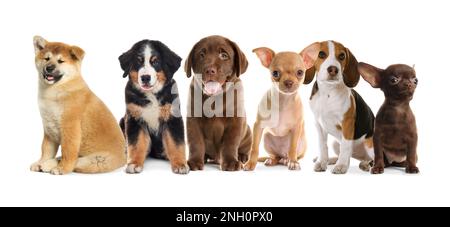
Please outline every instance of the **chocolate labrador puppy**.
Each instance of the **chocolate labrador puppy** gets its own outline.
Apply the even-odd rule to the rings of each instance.
[[[403,64],[389,66],[387,69],[383,70],[365,63],[359,63],[358,69],[363,78],[375,88],[381,88],[385,96],[385,100],[376,117],[374,137],[375,164],[371,171],[372,174],[383,174],[385,166],[406,167],[406,173],[415,174],[419,173],[419,169],[416,165],[417,161],[417,154],[416,150],[418,137],[415,118],[409,104],[412,99],[418,83],[415,71],[412,67]]]
[[[222,171],[238,171],[242,169],[242,165],[248,160],[251,146],[251,131],[246,121],[243,98],[243,89],[239,76],[245,72],[248,66],[247,60],[244,54],[236,44],[225,37],[217,36],[211,36],[202,39],[193,47],[185,63],[185,70],[189,78],[194,71],[194,77],[191,82],[188,106],[187,128],[188,142],[190,154],[188,165],[192,171],[203,170],[205,163],[209,161],[220,165]]]

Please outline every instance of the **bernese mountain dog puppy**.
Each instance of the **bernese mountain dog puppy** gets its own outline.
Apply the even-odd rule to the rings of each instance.
[[[183,120],[181,115],[177,84],[173,78],[174,73],[179,69],[182,59],[175,53],[169,49],[166,45],[159,41],[147,40],[143,40],[133,45],[130,50],[124,53],[119,57],[120,65],[124,72],[123,77],[130,77],[125,89],[126,109],[126,114],[121,120],[120,124],[128,143],[127,150],[128,159],[126,172],[130,174],[142,173],[145,160],[148,156],[159,159],[169,159],[173,172],[179,174],[186,174],[190,171],[186,161],[184,127]]]

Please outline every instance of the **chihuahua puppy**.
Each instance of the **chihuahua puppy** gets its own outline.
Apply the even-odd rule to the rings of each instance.
[[[299,87],[304,82],[306,70],[313,66],[304,62],[300,54],[292,52],[282,52],[277,54],[272,50],[265,47],[254,49],[253,51],[258,57],[264,67],[268,68],[271,74],[272,88],[265,94],[260,103],[256,122],[253,128],[253,141],[250,159],[243,168],[248,171],[254,170],[258,161],[259,149],[259,145],[262,137],[264,137],[264,146],[270,157],[259,159],[259,161],[265,161],[265,166],[273,166],[279,164],[286,165],[289,170],[300,170],[299,160],[304,156],[307,146],[304,128],[303,107],[301,99],[298,92]]]
[[[415,117],[411,109],[409,104],[412,99],[418,83],[415,71],[412,67],[400,64],[390,66],[384,70],[375,67],[365,63],[358,63],[358,70],[364,79],[371,84],[372,87],[379,88],[384,92],[385,100],[376,116],[374,138],[375,165],[371,170],[371,174],[382,174],[385,167],[393,166],[396,167],[406,167],[406,173],[415,174],[419,173],[419,169],[416,165],[417,161],[417,152],[416,150],[418,138]]]

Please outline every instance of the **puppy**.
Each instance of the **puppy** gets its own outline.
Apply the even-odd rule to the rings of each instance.
[[[356,86],[360,77],[357,67],[357,60],[350,51],[340,43],[333,41],[327,41],[323,42],[317,42],[312,44],[303,50],[303,55],[306,62],[313,62],[314,66],[307,71],[305,79],[306,84],[310,83],[317,74],[317,79],[312,90],[310,104],[316,120],[316,126],[318,133],[320,153],[319,158],[315,164],[314,170],[318,172],[325,171],[328,164],[336,164],[332,172],[335,174],[345,174],[348,170],[350,162],[350,157],[360,160],[360,168],[365,171],[369,171],[373,158],[373,142],[372,138],[373,134],[374,116],[371,110],[361,97],[352,87]],[[337,141],[334,145],[335,151],[339,156],[338,158],[329,159],[327,141],[328,135],[332,135]]]
[[[417,161],[417,142],[418,138],[415,117],[409,105],[412,99],[418,83],[414,69],[406,65],[393,65],[384,70],[375,67],[365,63],[358,63],[358,69],[364,79],[371,84],[372,87],[379,88],[384,92],[385,100],[376,116],[374,139],[375,165],[371,170],[371,174],[383,174],[385,166],[406,167],[406,173],[415,174],[419,173],[419,169],[416,165]]]
[[[299,170],[300,166],[298,162],[304,155],[306,150],[306,140],[304,128],[303,107],[301,99],[298,93],[299,86],[304,82],[306,70],[312,66],[312,62],[304,62],[302,56],[297,53],[289,52],[283,52],[276,54],[273,50],[263,47],[252,50],[256,54],[264,67],[268,68],[271,73],[272,87],[265,95],[260,102],[256,122],[253,128],[253,142],[250,159],[244,166],[244,170],[254,170],[258,159],[259,151],[259,145],[262,137],[264,137],[264,147],[271,157],[265,160],[265,165],[270,166],[276,165],[280,163],[288,166],[288,170]],[[266,109],[265,106],[270,106],[271,110]]]
[[[100,173],[112,171],[123,166],[126,162],[125,149],[125,141],[118,125],[112,114],[104,104],[88,87],[81,76],[81,63],[85,53],[80,47],[54,42],[47,42],[43,37],[35,36],[34,43],[36,56],[35,61],[39,77],[39,106],[44,128],[44,137],[42,145],[42,155],[40,160],[31,166],[32,171],[48,172],[55,175],[67,174],[72,172],[87,173]],[[62,157],[59,162],[55,158],[60,145],[62,150]]]
[[[189,171],[186,160],[185,145],[184,126],[180,111],[180,107],[177,84],[173,78],[174,73],[179,69],[181,62],[181,58],[160,41],[143,40],[133,45],[131,49],[126,52],[119,57],[120,65],[124,72],[123,77],[130,77],[125,89],[126,111],[125,117],[121,121],[121,126],[124,132],[128,145],[127,151],[128,157],[127,173],[134,174],[142,172],[147,155],[156,158],[170,160],[172,171],[178,174],[187,174]]]
[[[222,171],[237,171],[242,169],[242,165],[248,160],[251,144],[251,132],[246,120],[243,97],[243,89],[239,76],[246,71],[248,63],[244,54],[236,44],[228,39],[220,36],[210,36],[199,41],[192,49],[185,63],[186,76],[191,77],[193,71],[195,75],[190,86],[187,123],[188,141],[190,153],[188,164],[192,170],[203,170],[205,162],[209,160],[220,165]]]

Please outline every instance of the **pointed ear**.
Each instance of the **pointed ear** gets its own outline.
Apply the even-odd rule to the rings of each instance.
[[[43,38],[40,36],[34,36],[33,41],[35,52],[36,54],[40,52],[40,51],[44,49],[48,42]]]
[[[123,76],[123,78],[126,78],[129,74],[131,70],[132,57],[134,52],[134,50],[133,48],[128,51],[124,53],[118,58],[120,63],[120,65],[123,71],[124,71]]]
[[[84,50],[77,46],[71,46],[71,48],[70,52],[71,56],[74,60],[81,61],[82,61],[85,55],[85,54]]]
[[[186,60],[185,61],[184,69],[187,76],[189,79],[192,75],[192,66],[194,62],[194,58],[195,52],[197,45],[197,43],[191,50]]]
[[[380,88],[381,78],[381,74],[383,70],[373,66],[362,62],[358,64],[358,70],[361,75],[365,81],[366,80],[372,87],[376,88]]]
[[[360,75],[358,71],[358,63],[356,59],[353,54],[352,54],[348,48],[346,48],[347,58],[347,62],[345,68],[343,72],[343,76],[344,82],[347,86],[351,88],[356,86],[358,84],[360,77]]]
[[[228,40],[228,41],[233,48],[233,49],[235,53],[234,61],[235,75],[238,77],[246,72],[246,71],[248,67],[248,63],[247,59],[245,55],[241,50],[238,45],[230,40]]]
[[[155,48],[161,55],[163,66],[164,72],[168,78],[172,78],[175,73],[179,68],[181,64],[181,57],[180,57],[166,46],[166,45],[159,41],[152,41]]]
[[[312,82],[314,78],[316,73],[316,69],[314,65],[316,60],[317,60],[319,51],[320,51],[320,45],[322,45],[318,42],[316,42],[311,44],[302,50],[300,54],[302,58],[305,65],[308,69],[306,70],[304,84],[308,84]]]
[[[264,47],[260,47],[253,50],[253,51],[257,56],[260,60],[263,66],[264,66],[267,68],[269,68],[272,62],[275,55],[275,52],[269,48]]]
[[[309,69],[314,66],[314,64],[317,59],[320,49],[320,43],[318,42],[316,42],[303,49],[300,54],[307,69]]]

